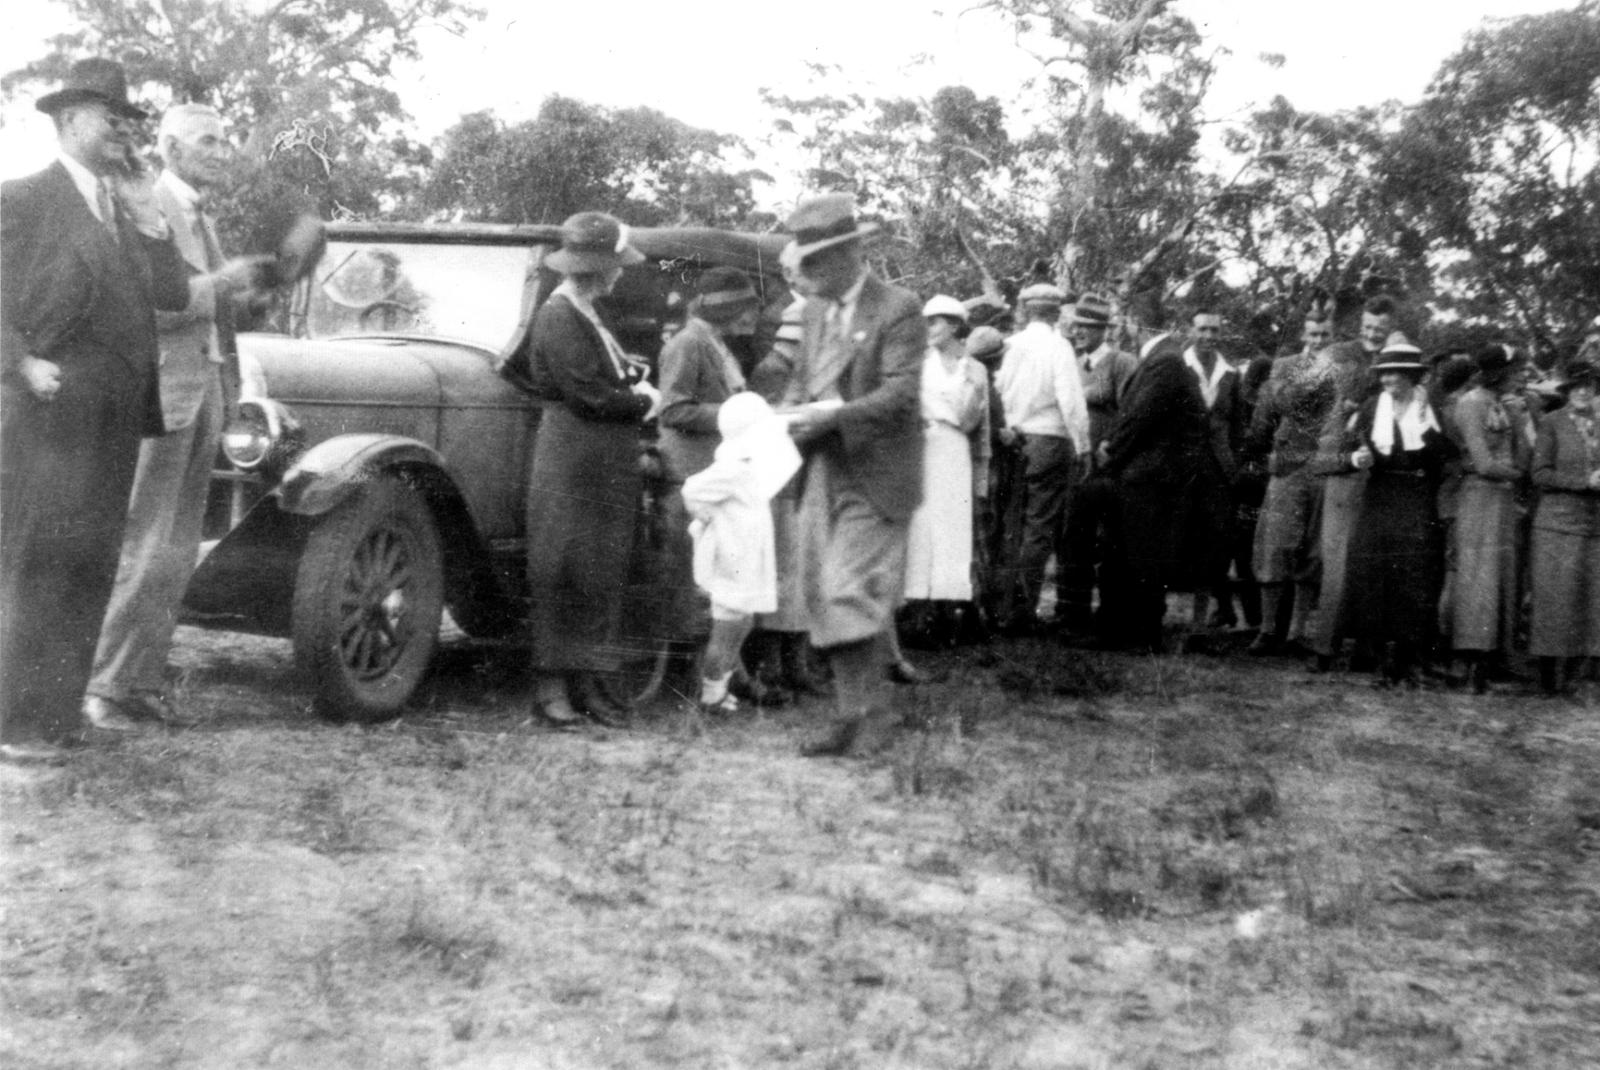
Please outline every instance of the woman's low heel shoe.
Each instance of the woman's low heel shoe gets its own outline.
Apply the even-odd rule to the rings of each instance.
[[[538,703],[536,708],[539,718],[549,727],[560,729],[573,729],[585,724],[585,718],[575,710],[566,698],[557,698]]]

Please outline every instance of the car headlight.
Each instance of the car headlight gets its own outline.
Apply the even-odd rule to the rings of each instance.
[[[222,449],[229,462],[239,470],[248,472],[260,470],[272,460],[281,459],[297,437],[298,424],[282,405],[267,399],[241,400],[237,415],[224,430],[222,437]]]

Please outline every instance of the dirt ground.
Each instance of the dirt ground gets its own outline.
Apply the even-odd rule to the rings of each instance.
[[[454,641],[413,714],[375,728],[320,724],[297,697],[286,643],[183,629],[178,697],[207,718],[197,729],[143,736],[52,770],[4,769],[0,1059],[6,1067],[993,1068],[1597,1067],[1600,1053],[1600,692],[1540,700],[1512,682],[1481,698],[1454,691],[1376,692],[1359,676],[1308,676],[1293,662],[1205,656],[1138,658],[1070,652],[1038,639],[918,657],[944,679],[897,695],[919,721],[880,761],[802,760],[796,748],[827,716],[821,703],[705,724],[669,697],[629,733],[553,734],[531,723],[519,657]]]

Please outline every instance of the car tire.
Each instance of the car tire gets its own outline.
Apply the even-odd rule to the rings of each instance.
[[[298,569],[292,606],[292,638],[300,676],[311,683],[316,714],[330,720],[379,721],[396,717],[426,675],[437,645],[444,599],[444,565],[441,541],[431,512],[419,491],[395,475],[375,477],[321,520],[311,532]]]

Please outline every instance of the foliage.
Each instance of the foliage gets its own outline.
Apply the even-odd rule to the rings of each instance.
[[[74,61],[92,55],[115,57],[127,68],[132,94],[157,113],[174,102],[201,102],[215,105],[233,126],[240,150],[236,188],[219,207],[230,247],[245,245],[254,237],[239,221],[269,215],[286,201],[310,199],[324,215],[380,213],[394,206],[428,161],[428,152],[405,137],[399,126],[407,118],[395,86],[396,64],[420,59],[419,32],[434,25],[459,33],[482,12],[458,0],[280,0],[265,9],[233,0],[58,0],[74,28],[48,39],[46,54],[0,78],[6,96],[60,82]]]
[[[1545,341],[1575,334],[1580,324],[1600,309],[1600,19],[1600,1],[1586,0],[1571,10],[1501,21],[1469,34],[1462,48],[1443,62],[1420,105],[1414,109],[1388,147],[1384,163],[1387,194],[1429,248],[1441,285],[1440,306],[1469,319],[1519,324],[1527,333]]]
[[[926,100],[909,97],[867,99],[856,93],[794,97],[763,90],[763,99],[776,113],[772,145],[799,154],[804,163],[802,177],[808,190],[851,192],[864,215],[890,222],[894,241],[878,246],[886,274],[922,292],[968,294],[995,284],[988,267],[992,260],[1005,266],[1037,256],[1043,251],[1042,215],[1029,207],[1018,147],[1007,134],[1003,106],[993,97],[981,98],[967,87],[949,85]],[[843,75],[836,67],[816,67],[817,80],[832,83]]]
[[[755,182],[770,180],[756,169],[733,169],[728,158],[744,151],[737,138],[689,126],[650,108],[609,109],[555,94],[544,101],[536,118],[508,126],[488,110],[467,115],[442,136],[436,162],[421,191],[418,204],[423,212],[491,222],[558,222],[578,210],[606,210],[635,225],[758,226],[762,221],[755,214]]]

